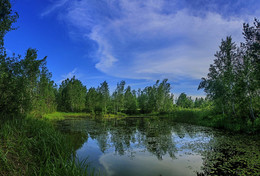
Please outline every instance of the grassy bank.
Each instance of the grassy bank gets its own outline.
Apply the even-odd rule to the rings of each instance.
[[[91,116],[91,114],[82,112],[78,113],[74,112],[54,112],[52,113],[43,115],[43,119],[52,120],[64,120],[65,118],[72,117],[82,117]]]
[[[112,118],[120,118],[130,116],[128,115],[123,113],[111,114],[112,113],[106,114],[95,114],[80,112],[53,112],[53,113],[42,115],[43,119],[50,120],[63,120],[67,118],[71,118],[84,117],[98,117],[109,118],[107,119]]]
[[[212,110],[206,108],[204,109],[193,109],[180,108],[176,109],[171,113],[167,115],[175,120],[174,121],[204,126],[223,129],[231,131],[240,132],[255,133],[260,131],[260,120],[259,116],[253,123],[249,120],[245,120],[237,119],[226,117],[221,114],[219,115],[215,114]]]
[[[71,158],[72,146],[68,138],[53,128],[52,124],[44,120],[29,118],[24,119],[17,119],[4,121],[1,122],[0,131],[0,136],[1,140],[0,147],[0,175],[20,175],[60,175],[68,175],[72,176],[77,175],[87,175],[86,169],[81,169],[87,167],[87,164],[83,167],[76,165],[74,160]],[[82,162],[81,165],[85,165]]]
[[[89,113],[72,113],[60,112],[56,112],[49,114],[44,115],[43,118],[49,120],[62,120],[66,118],[71,118],[91,116],[91,117],[96,116],[100,116],[104,118],[114,118],[137,117],[158,117],[172,118],[174,121],[179,122],[205,126],[233,131],[238,132],[255,133],[260,131],[260,120],[259,116],[253,123],[249,120],[234,119],[223,116],[222,114],[218,115],[212,110],[208,108],[201,108],[203,109],[195,108],[176,108],[170,113],[160,113],[156,112],[147,114],[142,114],[128,115],[123,113],[113,114],[94,115]]]

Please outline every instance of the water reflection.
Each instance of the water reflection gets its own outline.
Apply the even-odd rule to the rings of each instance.
[[[176,123],[166,118],[142,118],[108,119],[86,117],[82,119],[69,119],[61,121],[57,123],[58,128],[69,136],[73,142],[74,151],[73,155],[78,157],[79,161],[87,159],[93,167],[98,168],[100,175],[198,175],[258,175],[260,168],[260,161],[259,157],[260,139],[259,135],[252,136],[237,134],[228,134],[227,132],[213,129],[185,124]]]
[[[107,175],[128,175],[148,175],[195,175],[202,165],[202,157],[199,151],[194,149],[202,148],[204,143],[208,143],[211,139],[210,130],[207,128],[202,128],[189,125],[174,123],[173,121],[160,118],[136,118],[114,119],[106,120],[99,118],[83,118],[85,119],[69,120],[65,120],[58,123],[59,129],[70,135],[75,145],[75,152],[80,160],[87,157],[93,166],[98,168]]]

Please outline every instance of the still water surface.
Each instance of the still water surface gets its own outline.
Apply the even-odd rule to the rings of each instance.
[[[212,154],[218,152],[221,154],[227,150],[232,150],[233,141],[243,140],[240,135],[234,138],[234,136],[221,131],[209,128],[173,122],[171,119],[163,118],[136,118],[114,119],[106,120],[99,118],[86,117],[79,119],[66,119],[57,123],[58,128],[69,136],[73,142],[75,151],[73,155],[77,157],[79,161],[87,160],[91,167],[103,175],[124,176],[142,175],[157,176],[167,176],[171,175],[182,176],[197,175],[197,173],[209,173],[213,171],[216,166],[215,160],[210,160]],[[251,150],[256,150],[259,146],[256,140],[248,139],[252,146]],[[226,146],[225,151],[218,150],[218,146]],[[221,174],[226,174],[222,170],[218,170],[214,173]],[[255,163],[254,167],[259,167],[259,163]],[[226,141],[232,141],[227,143]]]

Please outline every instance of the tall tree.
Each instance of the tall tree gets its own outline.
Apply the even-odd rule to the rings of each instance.
[[[241,57],[238,63],[239,65],[238,70],[239,78],[239,83],[240,87],[243,87],[243,92],[238,92],[243,96],[242,99],[244,101],[240,101],[240,107],[245,107],[242,109],[249,109],[251,118],[253,121],[256,117],[257,111],[259,114],[260,108],[259,109],[260,103],[260,67],[260,24],[259,20],[255,19],[253,27],[248,24],[244,24],[243,27],[243,34],[245,39],[245,43],[241,43]]]
[[[40,70],[40,74],[37,85],[36,92],[36,97],[34,98],[33,107],[33,112],[37,115],[41,115],[45,113],[50,113],[55,111],[57,107],[56,99],[57,91],[57,87],[51,79],[52,75],[48,70],[46,66],[46,62],[44,62],[41,67]]]
[[[115,91],[113,92],[112,97],[113,101],[114,113],[121,112],[122,112],[124,105],[124,93],[125,81],[121,81],[121,82],[117,84],[117,87]]]
[[[109,89],[108,84],[105,80],[103,83],[101,83],[100,87],[98,87],[97,91],[100,95],[100,103],[103,115],[104,114],[108,113],[107,112],[107,108],[109,104],[110,100]]]
[[[249,118],[253,121],[259,115],[260,109],[260,73],[260,25],[259,20],[255,19],[254,26],[250,26],[249,24],[244,24],[243,29],[243,34],[246,41],[238,48],[232,41],[231,37],[227,37],[226,40],[222,40],[219,51],[215,54],[216,59],[214,60],[214,64],[210,65],[209,71],[207,78],[203,78],[198,88],[202,88],[206,92],[208,97],[213,100],[216,108],[222,111],[223,115],[227,115],[229,117],[233,117],[245,119]]]
[[[215,103],[216,107],[222,111],[223,115],[230,112],[229,111],[231,108],[233,112],[235,115],[235,106],[234,108],[235,102],[234,98],[235,76],[235,72],[233,67],[235,63],[236,57],[237,56],[236,51],[237,51],[236,46],[232,41],[232,37],[227,37],[226,40],[222,40],[219,51],[217,51],[215,55],[216,59],[214,60],[214,64],[211,64],[209,70],[209,74],[208,72],[207,78],[202,78],[202,80],[198,88],[198,89],[202,89],[206,92],[208,97],[212,99]]]

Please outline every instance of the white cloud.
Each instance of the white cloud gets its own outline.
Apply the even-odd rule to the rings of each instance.
[[[98,44],[98,49],[95,60],[97,69],[109,75],[122,78],[145,79],[161,79],[166,77],[172,80],[191,79],[199,79],[207,74],[209,65],[213,61],[215,53],[222,38],[231,35],[236,42],[242,41],[242,23],[249,17],[230,17],[226,18],[215,12],[204,12],[202,16],[196,15],[186,8],[178,8],[175,1],[157,1],[151,0],[147,1],[129,0],[103,0],[99,1],[71,1],[69,7],[63,12],[62,19],[75,28],[84,38],[86,37]],[[58,8],[57,5],[50,9]]]
[[[232,35],[236,42],[242,40],[241,31],[243,20],[239,19],[224,19],[220,14],[208,12],[204,17],[197,16],[193,16],[186,8],[172,13],[164,13],[164,5],[163,1],[148,1],[146,4],[141,1],[127,1],[117,1],[117,5],[114,0],[106,3],[95,3],[87,1],[75,1],[68,11],[66,18],[67,22],[78,28],[82,31],[89,31],[81,35],[87,36],[98,44],[99,48],[97,54],[97,58],[96,68],[101,71],[113,76],[124,78],[141,78],[145,79],[167,77],[171,79],[177,79],[185,77],[196,79],[200,79],[201,77],[206,75],[209,65],[214,57],[213,56],[218,47],[220,40],[228,35]]]

